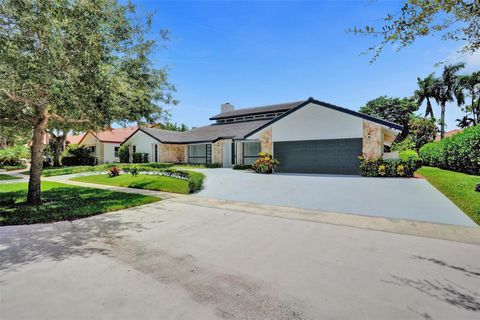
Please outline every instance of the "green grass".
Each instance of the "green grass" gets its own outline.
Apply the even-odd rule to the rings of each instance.
[[[81,166],[59,167],[51,167],[43,169],[42,175],[47,177],[51,176],[55,176],[71,174],[89,172],[104,172],[109,170],[109,168],[116,166],[122,169],[130,169],[134,167],[141,171],[161,171],[169,168],[180,169],[178,170],[189,169],[196,169],[215,168],[219,166],[217,165],[189,164],[160,163],[140,163],[136,164],[130,163],[113,163],[111,164],[107,164],[91,166]],[[29,171],[25,171],[20,174],[29,175]]]
[[[117,186],[133,188],[153,190],[177,193],[186,194],[190,193],[189,184],[187,180],[180,179],[157,175],[144,175],[140,174],[135,177],[129,174],[122,174],[116,177],[109,177],[104,174],[102,175],[95,175],[72,178],[71,180],[76,181],[99,184]]]
[[[42,182],[42,204],[39,206],[30,206],[25,203],[28,185],[27,183],[16,183],[3,185],[0,189],[0,225],[29,224],[78,219],[98,214],[122,209],[159,201],[160,199],[156,197],[127,193],[116,192],[92,188],[88,188],[75,186],[52,182]],[[9,204],[10,200],[15,202]]]
[[[21,179],[18,177],[4,174],[0,174],[0,181],[3,180],[8,180]]]
[[[4,165],[0,165],[0,169],[2,169],[6,171],[12,171],[16,170],[25,169],[27,168],[27,165],[23,164],[19,164],[14,166]]]
[[[429,182],[446,196],[461,209],[476,223],[480,226],[480,193],[475,191],[475,186],[480,183],[480,176],[470,175],[441,169],[432,167],[422,167],[415,172],[426,178]]]

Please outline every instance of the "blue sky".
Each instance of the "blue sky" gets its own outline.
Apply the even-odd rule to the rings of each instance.
[[[208,118],[219,112],[221,102],[229,102],[237,108],[250,107],[305,99],[311,97],[356,110],[368,101],[382,95],[403,97],[411,95],[416,87],[416,78],[425,76],[434,71],[440,72],[442,68],[435,68],[434,63],[445,60],[455,62],[467,60],[469,70],[480,69],[480,55],[462,56],[456,53],[462,43],[442,41],[437,37],[423,39],[397,53],[394,48],[387,48],[375,64],[369,64],[370,57],[360,54],[377,40],[359,36],[345,32],[349,27],[360,26],[377,22],[388,12],[398,12],[402,2],[388,1],[241,1],[136,1],[140,11],[155,11],[154,30],[167,27],[171,33],[171,39],[166,48],[158,48],[153,58],[157,67],[170,66],[170,80],[177,88],[175,96],[181,103],[170,109],[172,122],[184,123],[191,127],[209,124]],[[447,131],[454,128],[461,113],[457,106],[451,105],[447,111]],[[439,115],[438,107],[435,112]]]

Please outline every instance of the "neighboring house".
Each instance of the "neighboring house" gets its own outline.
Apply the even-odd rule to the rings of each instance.
[[[78,145],[87,147],[92,151],[92,155],[96,157],[99,164],[104,163],[119,162],[119,158],[118,153],[121,143],[139,128],[135,125],[134,127],[118,128],[97,132],[90,131],[84,134],[78,142]]]
[[[385,145],[390,146],[402,128],[400,125],[310,98],[308,100],[235,110],[233,105],[226,103],[221,106],[221,113],[210,118],[216,123],[206,126],[197,128],[184,132],[175,132],[152,128],[138,127],[122,144],[128,145],[130,152],[148,153],[150,162],[216,163],[228,168],[234,164],[252,164],[257,158],[260,151],[271,153],[281,162],[277,172],[359,174],[359,155],[368,158],[377,158],[383,155]]]
[[[452,129],[454,130],[447,131],[445,132],[444,137],[445,138],[451,137],[452,136],[463,131],[463,129]],[[440,134],[438,134],[435,139],[436,141],[440,141],[441,139],[441,138]]]
[[[74,135],[68,135],[65,142],[67,144],[65,145],[75,144],[79,144],[79,143],[82,139],[85,134],[83,133],[84,134]]]

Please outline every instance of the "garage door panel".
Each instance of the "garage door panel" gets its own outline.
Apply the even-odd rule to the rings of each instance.
[[[277,171],[282,172],[314,173],[341,174],[359,174],[359,163],[358,156],[360,156],[362,151],[362,138],[355,138],[353,139],[340,139],[318,140],[294,141],[274,142],[274,151],[275,157],[280,161],[280,165]]]

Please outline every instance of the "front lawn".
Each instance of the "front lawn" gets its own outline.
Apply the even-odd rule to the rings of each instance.
[[[21,183],[5,184],[0,187],[0,225],[29,224],[78,219],[98,214],[122,209],[159,201],[160,199],[156,197],[127,193],[116,192],[105,190],[75,186],[52,182],[42,182],[42,197],[43,203],[39,206],[25,205],[28,183]]]
[[[136,167],[139,171],[162,171],[166,169],[177,169],[181,170],[186,169],[194,169],[217,168],[220,166],[216,164],[202,165],[204,164],[185,164],[163,163],[113,163],[111,164],[104,164],[92,166],[47,167],[42,170],[42,175],[47,177],[52,176],[66,175],[71,174],[89,172],[107,172],[110,168],[115,166],[123,170],[129,170]],[[23,171],[22,174],[29,175],[29,171]]]
[[[157,175],[148,175],[140,174],[135,177],[129,174],[125,174],[115,177],[109,177],[105,174],[101,175],[92,175],[73,178],[70,180],[76,181],[99,184],[133,188],[153,190],[177,193],[186,194],[190,193],[189,184],[187,180],[180,179]]]
[[[20,179],[20,178],[15,176],[4,174],[0,174],[0,181],[3,180],[9,180]]]
[[[432,167],[423,167],[415,172],[426,178],[429,182],[446,196],[461,209],[476,223],[480,226],[480,193],[475,191],[475,186],[480,183],[480,176],[470,175],[441,169]]]

